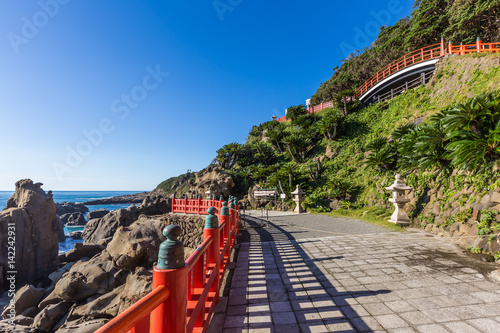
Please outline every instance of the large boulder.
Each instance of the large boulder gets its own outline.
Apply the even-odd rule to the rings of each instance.
[[[81,261],[74,264],[68,273],[64,274],[62,278],[56,284],[54,290],[55,295],[67,301],[75,302],[84,300],[96,294],[102,295],[110,291],[114,288],[124,283],[126,278],[127,272],[113,267],[113,264],[108,255],[103,253],[99,256],[97,256],[90,260],[85,262]]]
[[[32,307],[37,306],[44,296],[46,291],[42,288],[36,288],[31,285],[25,285],[16,292],[13,298],[13,303],[10,303],[14,306],[6,306],[2,314],[3,319],[9,318],[9,314],[13,313],[20,314],[27,309]]]
[[[101,252],[106,248],[102,245],[94,244],[86,245],[82,243],[75,243],[73,249],[66,252],[60,255],[59,254],[59,258],[60,262],[74,262],[79,260],[85,257],[90,259]]]
[[[160,215],[165,214],[171,211],[171,200],[160,195],[156,196],[148,196],[144,199],[139,207],[137,207],[136,214],[154,215]]]
[[[56,217],[56,205],[53,200],[52,192],[45,193],[41,188],[41,183],[34,183],[30,178],[16,182],[15,192],[7,202],[7,206],[0,214],[0,263],[2,274],[1,280],[5,281],[8,276],[7,271],[17,270],[16,279],[16,285],[21,286],[34,283],[41,280],[47,279],[48,275],[57,268],[58,260],[58,233],[60,225]],[[15,263],[9,260],[15,249]],[[15,235],[15,241],[11,236],[13,231]]]
[[[55,333],[93,333],[106,324],[111,319],[92,319],[90,320],[84,317],[80,318],[81,319],[65,322]]]
[[[134,270],[138,265],[146,267],[152,268],[153,263],[157,261],[159,247],[164,237],[160,237],[164,223],[160,220],[153,219],[145,220],[140,219],[128,227],[119,227],[115,233],[112,240],[107,246],[106,250],[112,258],[114,266],[121,269]]]
[[[64,214],[60,216],[60,220],[67,226],[83,226],[85,225],[87,221],[85,219],[84,215],[79,212],[73,212],[75,213],[70,213]]]
[[[97,210],[91,211],[87,213],[87,220],[98,219],[103,217],[109,213],[109,210],[103,208]]]
[[[134,222],[135,216],[130,210],[124,209],[119,209],[109,213],[101,219],[94,219],[89,221],[85,226],[82,237],[85,243],[90,244],[95,244],[104,239],[113,236],[117,229],[121,226],[128,226]]]
[[[65,214],[70,213],[78,212],[82,214],[86,214],[89,210],[84,204],[80,203],[64,202],[60,202],[62,203],[56,203],[57,207],[57,215],[61,216]]]
[[[68,311],[72,304],[72,303],[64,301],[59,303],[49,305],[40,312],[34,319],[32,326],[38,330],[44,332],[49,332]]]
[[[225,171],[217,167],[210,166],[205,169],[197,173],[196,174],[196,179],[192,183],[189,192],[192,193],[199,193],[204,194],[210,189],[211,192],[215,194],[218,198],[221,194],[227,197],[233,192],[235,185],[233,178]]]

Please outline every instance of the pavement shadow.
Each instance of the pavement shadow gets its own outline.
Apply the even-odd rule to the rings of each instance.
[[[377,295],[390,293],[390,290],[356,290],[348,291],[348,286],[339,291],[315,263],[321,261],[342,259],[338,256],[332,257],[325,256],[319,259],[311,258],[300,245],[293,235],[270,221],[263,221],[259,217],[243,216],[247,225],[246,229],[241,230],[241,242],[260,241],[269,243],[282,284],[276,280],[268,280],[266,277],[269,301],[276,302],[288,300],[292,305],[294,313],[300,327],[300,332],[312,332],[317,330],[316,324],[327,326],[329,330],[337,332],[372,332],[372,330],[362,317],[369,315],[361,305],[348,301],[360,297],[373,297]],[[297,265],[299,269],[293,268],[293,275],[289,275],[290,269],[292,265]],[[300,257],[294,258],[289,256],[293,253],[297,253]],[[263,222],[267,223],[268,227],[259,227]],[[275,271],[274,266],[268,266]],[[298,284],[302,288],[296,289]],[[300,278],[300,284],[296,281]],[[289,333],[294,332],[293,328]],[[306,264],[302,269],[302,264]]]

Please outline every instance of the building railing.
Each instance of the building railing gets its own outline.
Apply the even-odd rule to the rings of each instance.
[[[158,265],[153,268],[153,291],[102,327],[96,333],[144,333],[149,332],[160,333],[164,332],[177,333],[206,332],[214,310],[219,301],[219,292],[224,274],[230,263],[231,251],[235,244],[240,222],[239,207],[236,203],[236,198],[230,198],[230,204],[217,200],[185,199],[172,199],[177,201],[176,206],[188,205],[192,209],[193,202],[183,202],[187,200],[203,201],[214,202],[222,208],[218,211],[213,205],[200,214],[207,214],[202,243],[185,262],[183,244],[177,239],[181,231],[179,226],[173,225],[167,226],[163,232],[167,239],[160,247],[158,259]]]
[[[460,45],[454,45],[450,42],[446,49],[444,40],[437,44],[431,45],[409,53],[389,64],[373,75],[355,90],[355,97],[359,99],[364,94],[379,82],[405,68],[412,66],[421,62],[443,57],[446,53],[451,54],[465,55],[465,54],[489,52],[493,53],[500,52],[500,43],[484,43],[478,38],[476,44]],[[316,113],[326,108],[333,107],[333,101],[328,101],[308,108],[308,113]],[[280,123],[286,121],[286,115],[277,119]]]
[[[199,199],[189,198],[184,198],[180,199],[172,198],[172,212],[175,213],[196,214],[201,215],[206,214],[207,209],[210,207],[216,207],[219,211],[222,206],[222,201],[213,199],[214,200],[204,200],[200,198]]]

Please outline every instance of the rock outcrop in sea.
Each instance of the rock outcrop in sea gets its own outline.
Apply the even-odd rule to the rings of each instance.
[[[41,281],[47,280],[49,274],[57,268],[58,262],[58,233],[60,229],[60,224],[56,216],[57,207],[53,200],[51,190],[47,194],[41,189],[42,183],[34,183],[28,178],[15,183],[15,192],[7,202],[6,208],[0,212],[0,287],[6,280],[8,271],[17,271],[15,278],[17,287],[27,284],[34,284]]]

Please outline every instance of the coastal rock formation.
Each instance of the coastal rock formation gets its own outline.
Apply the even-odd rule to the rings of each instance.
[[[68,237],[72,237],[71,238],[76,240],[78,239],[82,239],[82,236],[83,232],[81,231],[73,231],[68,234]]]
[[[153,263],[157,261],[158,257],[158,250],[162,240],[160,237],[163,223],[159,220],[151,220],[143,221],[139,220],[128,227],[119,227],[115,233],[112,240],[107,246],[107,250],[111,257],[116,268],[131,270],[138,266],[143,266],[148,268],[152,268]]]
[[[16,182],[15,192],[7,202],[7,206],[0,214],[0,263],[3,273],[2,280],[6,279],[8,270],[17,270],[16,279],[16,285],[21,286],[34,283],[41,280],[47,279],[48,275],[57,268],[58,260],[58,234],[60,225],[56,217],[57,208],[50,191],[46,194],[41,188],[42,183],[34,183],[30,178]],[[12,262],[12,252],[15,252],[15,261]],[[8,236],[10,231],[13,236]]]
[[[58,242],[64,242],[66,238],[64,230],[64,225],[60,219],[58,218],[60,217],[56,217],[57,219],[57,223],[59,224],[58,237]]]
[[[144,199],[149,193],[150,192],[144,192],[140,193],[120,196],[110,197],[112,198],[106,198],[95,200],[84,202],[84,205],[101,205],[118,204],[137,203],[141,203]]]
[[[76,333],[94,332],[104,324],[146,295],[152,288],[152,267],[157,259],[159,247],[164,238],[162,231],[164,227],[170,224],[178,224],[184,229],[180,238],[185,244],[185,259],[202,241],[204,216],[186,216],[169,214],[152,216],[141,215],[135,220],[140,208],[133,207],[116,214],[111,213],[99,220],[104,220],[111,215],[115,216],[115,222],[119,221],[119,217],[129,216],[134,222],[127,226],[117,226],[107,246],[92,244],[88,245],[77,243],[73,249],[60,256],[60,260],[67,263],[48,276],[52,284],[44,289],[37,289],[26,285],[16,296],[19,300],[19,310],[25,311],[15,319],[16,329],[20,332],[39,332]],[[35,295],[27,302],[23,301],[31,292]],[[0,331],[7,326],[0,322]]]
[[[86,216],[87,216],[87,220],[97,219],[100,218],[104,217],[105,215],[109,213],[109,210],[103,208],[101,209],[100,209],[88,212]]]
[[[80,203],[64,202],[60,202],[62,203],[56,203],[57,207],[57,215],[60,216],[65,214],[78,212],[82,214],[86,214],[89,210],[88,209],[84,204]]]
[[[73,212],[75,213],[70,213],[64,214],[60,216],[60,219],[63,224],[67,226],[84,226],[87,222],[83,214],[79,212]]]
[[[196,179],[191,184],[191,186],[188,192],[188,195],[202,194],[204,198],[206,193],[210,188],[211,193],[215,195],[218,198],[221,194],[227,197],[231,194],[235,186],[233,178],[225,171],[219,168],[210,166],[205,169],[197,173],[196,174]]]
[[[117,229],[121,226],[129,226],[134,220],[134,214],[128,209],[119,209],[109,213],[100,219],[95,219],[88,221],[85,227],[83,232],[82,237],[85,243],[90,244],[96,244],[100,241],[113,236]]]
[[[171,202],[169,198],[166,198],[160,195],[154,196],[146,196],[139,207],[137,207],[137,215],[143,214],[148,215],[160,215],[165,214],[171,211]]]
[[[87,245],[82,244],[84,243],[75,243],[73,249],[59,255],[59,259],[61,263],[70,262],[75,262],[83,258],[91,258],[103,251],[105,248],[104,246],[95,244]]]
[[[16,314],[21,314],[27,309],[37,306],[39,302],[43,299],[45,292],[44,288],[36,288],[31,285],[25,285],[16,292],[13,299],[15,305],[14,309]],[[10,308],[8,305],[4,310],[2,314],[2,318],[6,319],[9,312],[10,312]]]

